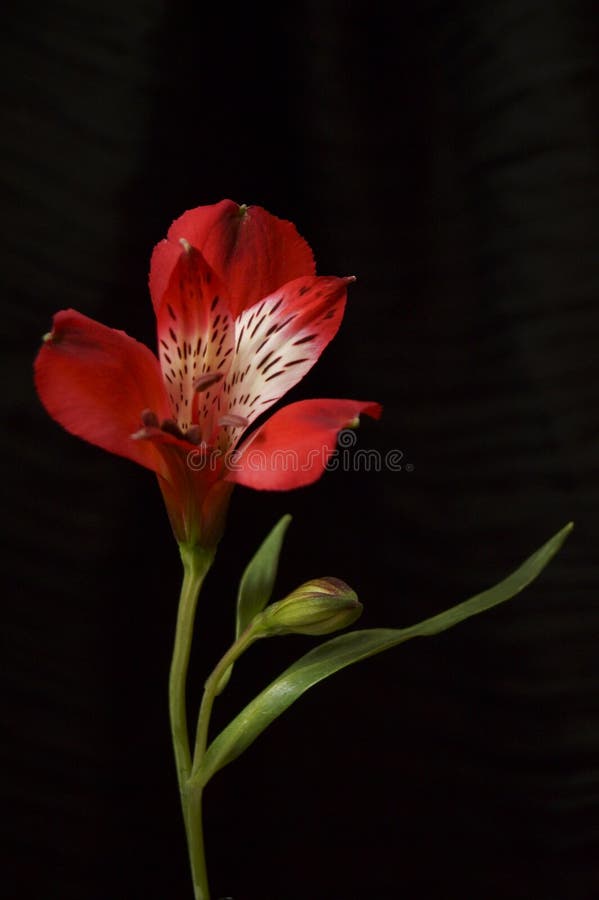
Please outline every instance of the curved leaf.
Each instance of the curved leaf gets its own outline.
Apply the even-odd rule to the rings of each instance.
[[[274,527],[262,543],[246,568],[240,582],[237,601],[236,640],[256,615],[264,609],[271,598],[278,567],[279,557],[286,531],[292,519],[291,515],[285,515]]]
[[[259,735],[264,729],[308,689],[330,675],[353,663],[400,644],[412,638],[434,635],[512,598],[535,579],[561,547],[573,527],[571,522],[525,561],[518,569],[497,585],[443,612],[405,629],[378,628],[352,632],[334,638],[311,650],[286,670],[252,701],[242,711],[215,739],[207,750],[199,774],[203,785],[219,770],[240,755]]]
[[[293,517],[287,514],[283,516],[266,537],[247,566],[242,576],[239,587],[237,601],[235,640],[237,640],[255,616],[263,610],[270,601],[278,568],[279,557],[286,531]],[[232,671],[232,665],[224,674],[218,687],[217,694],[222,692],[230,679]]]

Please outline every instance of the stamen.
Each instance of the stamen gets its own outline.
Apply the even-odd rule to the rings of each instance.
[[[184,238],[179,238],[179,242],[183,248],[186,253],[189,254],[191,250],[191,246],[189,242]]]
[[[159,421],[157,416],[152,410],[148,409],[144,409],[141,414],[141,421],[143,425],[147,428],[159,428]]]
[[[199,377],[194,380],[193,385],[195,391],[200,392],[207,390],[208,388],[222,380],[224,376],[222,372],[210,372],[199,376]]]
[[[249,420],[246,418],[238,415],[232,414],[226,414],[218,420],[218,426],[226,426],[239,427],[246,428],[249,424]]]
[[[185,438],[189,441],[194,444],[199,444],[201,441],[201,430],[199,425],[193,425],[186,431]]]
[[[176,423],[173,419],[164,419],[160,427],[163,431],[176,437],[180,439],[185,439],[182,432]]]

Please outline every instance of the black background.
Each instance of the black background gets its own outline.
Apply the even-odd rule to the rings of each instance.
[[[245,563],[267,530],[285,511],[293,514],[278,584],[279,595],[311,576],[334,574],[354,585],[365,605],[363,626],[402,626],[438,611],[497,581],[571,518],[577,529],[548,571],[516,602],[430,641],[416,642],[347,670],[310,692],[208,788],[206,806],[208,863],[215,896],[244,900],[387,900],[391,898],[593,898],[599,895],[598,431],[599,28],[595,3],[564,0],[395,4],[391,12],[379,4],[324,0],[268,6],[136,0],[39,2],[10,4],[3,18],[1,165],[3,188],[3,461],[5,570],[2,615],[8,729],[3,746],[3,896],[15,898],[184,900],[191,894],[168,732],[166,686],[180,572],[176,549],[152,474],[68,436],[46,416],[32,389],[31,362],[54,311],[70,306],[153,345],[155,333],[146,284],[150,250],[184,209],[226,198],[258,204],[295,223],[314,249],[321,274],[358,274],[339,336],[291,397],[334,396],[380,400],[386,409],[381,423],[362,422],[358,446],[404,453],[402,472],[332,472],[310,489],[271,495],[236,489],[226,537],[200,607],[189,698],[195,709],[203,679],[230,637],[235,586]],[[257,646],[239,668],[214,717],[220,725],[314,641],[298,636]]]

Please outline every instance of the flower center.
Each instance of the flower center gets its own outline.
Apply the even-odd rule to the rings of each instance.
[[[158,430],[197,445],[203,442],[202,430],[199,423],[189,425],[185,423],[180,424],[173,418],[167,418],[160,421],[155,412],[150,409],[144,409],[140,415],[142,427],[133,437],[139,438],[150,437],[153,430]],[[244,429],[250,424],[247,419],[241,416],[232,414],[225,414],[219,418],[217,424],[220,430],[228,427]],[[220,380],[221,374],[201,376],[198,380],[199,384],[195,388],[199,392]]]

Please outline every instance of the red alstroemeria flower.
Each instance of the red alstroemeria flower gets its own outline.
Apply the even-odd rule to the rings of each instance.
[[[230,493],[235,483],[261,489],[285,490],[308,484],[318,479],[335,447],[338,431],[354,423],[361,412],[378,418],[381,407],[377,403],[333,399],[300,401],[278,411],[239,444],[246,429],[307,373],[337,331],[343,314],[347,284],[354,279],[316,276],[312,252],[291,223],[280,220],[259,207],[244,207],[227,200],[189,211],[175,221],[151,257],[150,290],[157,320],[159,360],[150,350],[121,331],[113,330],[70,309],[57,313],[35,363],[36,386],[47,411],[69,431],[105,449],[137,461],[157,474],[177,540],[183,543],[214,547],[221,535]]]

